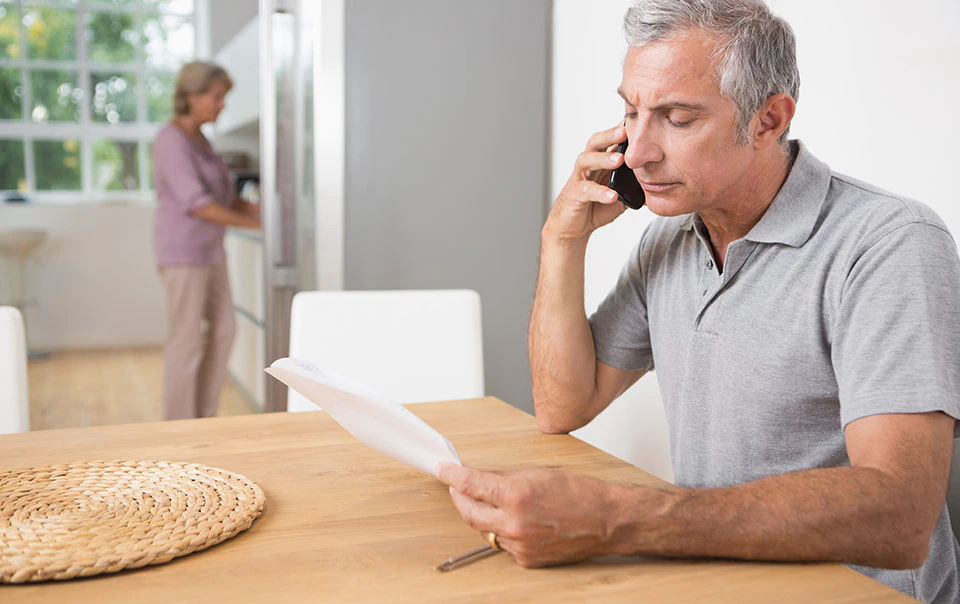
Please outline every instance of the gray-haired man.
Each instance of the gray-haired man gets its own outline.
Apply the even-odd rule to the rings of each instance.
[[[629,46],[619,91],[626,105],[625,124],[593,135],[542,229],[540,276],[529,335],[538,426],[547,433],[564,433],[586,424],[645,373],[656,368],[668,420],[677,488],[664,490],[612,484],[568,472],[528,469],[500,475],[446,465],[440,471],[462,516],[477,530],[491,533],[524,567],[562,563],[608,553],[777,560],[838,560],[924,602],[957,602],[957,546],[944,503],[953,440],[960,411],[960,265],[954,241],[938,217],[926,207],[834,173],[797,142],[786,139],[799,89],[793,33],[758,0],[640,0],[625,16]],[[605,184],[611,169],[626,162],[645,189],[647,206],[660,217],[642,236],[613,290],[589,321],[583,311],[584,250],[590,234],[625,211]],[[630,143],[624,156],[613,151],[625,138]]]

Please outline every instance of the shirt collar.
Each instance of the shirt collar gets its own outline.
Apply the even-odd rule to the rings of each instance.
[[[744,239],[761,243],[781,243],[796,247],[802,246],[810,237],[815,227],[831,181],[831,170],[827,165],[820,161],[799,141],[791,141],[797,151],[791,171],[781,188],[760,220],[747,234]],[[691,230],[699,219],[695,214],[688,214],[681,225],[686,230]]]

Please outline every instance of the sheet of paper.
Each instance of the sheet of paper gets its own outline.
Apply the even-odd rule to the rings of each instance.
[[[292,358],[284,358],[276,361],[265,371],[329,413],[341,426],[365,444],[395,459],[432,474],[440,461],[461,464],[454,447],[438,432],[400,404],[386,399],[370,389],[345,377],[322,371],[310,362]]]

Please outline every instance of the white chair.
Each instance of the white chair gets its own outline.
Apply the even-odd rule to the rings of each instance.
[[[290,356],[310,361],[322,369],[330,370],[364,384],[396,402],[405,403],[484,397],[484,381],[480,298],[476,292],[468,290],[407,290],[403,291],[316,291],[299,293],[293,298],[291,316]],[[288,411],[317,410],[316,406],[291,389],[288,398]]]
[[[27,356],[22,316],[15,307],[0,306],[0,434],[8,434],[29,431],[29,419],[27,369]]]
[[[9,303],[22,313],[29,302],[26,290],[26,282],[25,275],[27,260],[47,239],[47,234],[44,230],[32,229],[0,230],[0,256],[6,258],[10,280]],[[50,353],[30,350],[28,344],[28,358],[32,360],[36,358],[46,358]],[[26,327],[24,327],[24,339],[27,340]],[[21,319],[25,324],[25,320],[21,314]]]

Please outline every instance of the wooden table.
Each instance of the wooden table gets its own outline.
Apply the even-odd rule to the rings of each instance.
[[[531,570],[521,568],[506,554],[499,554],[445,574],[433,570],[440,561],[485,543],[457,515],[445,487],[434,478],[384,456],[353,439],[323,412],[270,414],[40,432],[0,436],[0,470],[95,459],[141,459],[197,462],[244,474],[261,485],[267,497],[264,513],[250,530],[218,546],[161,565],[89,579],[18,586],[0,586],[0,599],[4,604],[96,602],[268,602],[498,602],[563,601],[646,602],[881,603],[914,601],[838,564],[785,564],[720,561],[673,561],[635,557],[603,558],[565,567]],[[448,438],[468,465],[495,470],[535,464],[566,468],[606,479],[646,484],[659,480],[570,436],[540,434],[532,417],[494,398],[414,405],[409,408]]]

